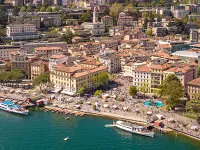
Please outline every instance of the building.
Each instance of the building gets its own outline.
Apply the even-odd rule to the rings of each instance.
[[[13,38],[11,39],[14,40],[23,40],[34,39],[38,39],[39,37],[38,33],[37,35],[37,30],[35,25],[33,24],[9,24],[11,25],[7,25],[6,28],[7,37]]]
[[[95,86],[93,84],[93,77],[98,75],[102,73],[103,72],[107,72],[107,67],[103,66],[98,66],[86,64],[79,64],[79,65],[68,67],[59,67],[50,72],[50,79],[53,84],[58,87],[58,86],[63,88],[63,89],[62,93],[70,95],[73,95],[77,93],[79,89],[85,86],[88,88]]]
[[[167,35],[167,29],[164,27],[153,27],[152,30],[152,35],[158,36],[159,37],[163,37]]]
[[[101,18],[101,23],[105,24],[104,25],[104,27],[108,27],[108,28],[113,26],[113,20],[111,16],[105,16]]]
[[[120,57],[118,55],[111,53],[105,54],[107,53],[100,55],[99,57],[99,61],[101,62],[106,66],[107,66],[109,74],[110,73],[119,73],[121,70]]]
[[[193,71],[189,66],[185,65],[177,65],[173,67],[172,67],[167,70],[166,69],[163,73],[164,75],[164,79],[163,77],[164,81],[168,75],[171,74],[175,74],[176,76],[180,81],[182,85],[182,86],[186,87],[187,83],[192,80],[193,80]]]
[[[49,27],[53,27],[62,25],[61,24],[61,17],[59,13],[51,12],[39,12],[36,14],[39,18],[40,16],[41,22],[41,23],[43,26],[48,28]]]
[[[52,55],[61,54],[62,54],[62,48],[60,47],[36,47],[38,48],[34,48],[34,54],[40,57],[51,57]]]
[[[134,73],[132,74],[133,80],[133,85],[137,87],[140,90],[138,91],[142,91],[142,88],[147,88],[143,90],[147,91],[145,92],[150,92],[151,86],[151,78],[150,67],[146,65],[141,65],[139,66],[132,71]]]
[[[13,52],[19,52],[20,51],[20,47],[18,46],[3,45],[1,45],[0,48],[0,58],[5,59],[10,59],[10,53]]]
[[[190,32],[190,40],[193,42],[198,42],[199,32],[198,34],[198,29],[191,29]]]
[[[22,54],[18,54],[20,53],[16,54],[12,54],[11,57],[11,70],[16,69],[20,69],[25,71],[25,77],[26,79],[30,79],[31,77],[30,61],[29,60],[27,56]]]
[[[187,93],[190,99],[199,99],[200,97],[199,98],[200,94],[199,96],[200,90],[200,78],[198,78],[193,80],[189,82],[188,81],[187,88]]]
[[[117,25],[122,27],[127,26],[133,26],[134,25],[133,18],[132,16],[125,16],[127,15],[123,12],[122,11],[119,15],[117,23]]]
[[[7,63],[1,60],[0,61],[0,73],[6,72],[7,68]]]
[[[36,61],[32,63],[31,64],[31,80],[34,80],[37,76],[46,72],[50,70],[48,68],[44,61],[40,60],[39,60],[37,61]]]
[[[67,59],[68,57],[66,55],[58,54],[56,55],[52,55],[49,59],[49,70],[52,71],[53,70],[53,66],[54,66],[60,63],[63,63],[68,60]]]
[[[96,6],[94,9],[93,16],[93,20],[92,24],[91,22],[85,22],[80,25],[84,27],[84,29],[86,29],[90,30],[92,35],[97,36],[104,34],[105,30],[104,24],[100,22],[98,22],[98,16],[96,10]]]
[[[200,57],[200,53],[196,52],[182,51],[177,51],[173,53],[172,54],[172,55],[179,56],[185,58],[183,57],[188,58],[192,58],[199,59]]]

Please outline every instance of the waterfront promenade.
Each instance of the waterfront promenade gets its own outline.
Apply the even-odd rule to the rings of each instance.
[[[151,117],[152,116],[159,114],[163,115],[164,119],[162,121],[165,126],[163,129],[166,130],[169,128],[173,129],[177,129],[177,130],[186,134],[196,136],[194,137],[200,138],[200,136],[199,131],[195,131],[190,128],[193,126],[197,126],[200,130],[200,126],[197,124],[196,120],[185,117],[175,113],[169,112],[167,112],[159,108],[147,107],[146,108],[143,104],[143,100],[142,99],[138,100],[120,102],[115,100],[109,100],[105,102],[103,99],[96,97],[85,98],[81,97],[71,97],[64,95],[59,94],[55,94],[53,100],[51,100],[52,104],[51,106],[55,108],[59,108],[66,109],[73,111],[80,111],[90,115],[102,116],[106,117],[126,120],[131,121],[135,121],[141,123],[146,123],[150,116],[146,113],[149,111],[153,112],[152,113]],[[0,96],[16,99],[23,101],[31,94],[10,93],[0,92]],[[93,106],[94,104],[98,104],[98,109],[94,111]],[[53,95],[49,94],[45,94],[46,98],[49,99]],[[168,121],[169,118],[173,118],[174,122],[173,123]],[[80,109],[76,109],[75,107],[76,105],[80,105]],[[113,106],[117,106],[116,110],[115,108],[114,110]],[[108,107],[104,107],[105,103]],[[126,106],[127,110],[123,110]],[[82,102],[81,104],[79,103]]]

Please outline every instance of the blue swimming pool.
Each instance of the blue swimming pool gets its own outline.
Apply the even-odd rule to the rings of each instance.
[[[149,100],[151,99],[147,100],[143,103],[143,104],[148,107],[150,106],[151,107],[162,107],[165,105],[160,101]]]

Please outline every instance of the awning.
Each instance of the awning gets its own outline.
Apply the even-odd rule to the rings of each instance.
[[[156,117],[161,120],[165,117],[164,116],[160,114],[157,114]]]
[[[150,111],[148,111],[147,114],[150,115],[153,113]]]
[[[104,108],[108,108],[110,106],[108,104],[104,104]]]
[[[66,90],[62,90],[61,93],[62,94],[64,94],[74,96],[76,94],[73,92],[71,92],[65,89]]]

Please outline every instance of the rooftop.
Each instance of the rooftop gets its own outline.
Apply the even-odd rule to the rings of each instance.
[[[52,50],[63,49],[60,47],[38,47],[33,49],[37,51],[38,50]]]
[[[198,78],[193,80],[189,82],[188,81],[188,85],[193,85],[200,86],[200,78]]]

